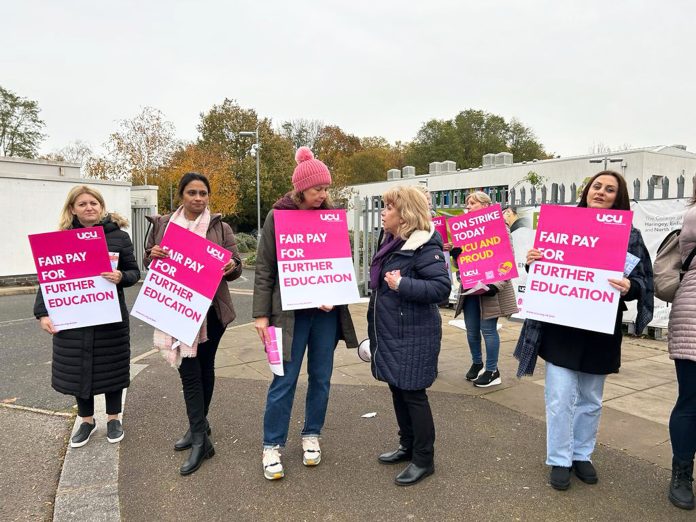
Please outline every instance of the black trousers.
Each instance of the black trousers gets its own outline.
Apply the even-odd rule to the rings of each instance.
[[[696,453],[696,361],[684,359],[675,359],[675,363],[678,385],[678,398],[670,417],[669,428],[673,454],[678,459],[684,461],[693,461]]]
[[[208,427],[206,419],[213,394],[215,379],[214,369],[215,365],[215,357],[219,343],[225,330],[212,306],[207,313],[207,341],[198,345],[196,357],[183,358],[179,370],[190,428],[192,433],[203,433]]]
[[[432,414],[425,389],[417,390],[403,390],[390,384],[396,417],[399,428],[400,444],[404,447],[412,450],[412,462],[419,467],[428,467],[433,463],[434,454],[435,429]]]
[[[116,415],[122,412],[122,394],[123,390],[119,390],[105,393],[106,411],[107,415]],[[87,399],[76,397],[76,400],[78,408],[78,415],[81,417],[89,417],[94,415],[94,398],[93,396]]]

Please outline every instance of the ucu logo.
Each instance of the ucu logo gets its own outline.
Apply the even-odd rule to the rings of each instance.
[[[224,257],[223,252],[220,251],[216,249],[209,245],[207,247],[207,252],[213,256],[221,261],[222,261]]]
[[[596,217],[597,221],[608,224],[623,224],[623,216],[619,215],[603,214],[598,214]]]
[[[321,214],[319,218],[323,221],[341,222],[340,215],[341,214],[336,213],[332,214]]]
[[[479,271],[475,269],[467,271],[465,271],[460,274],[463,276],[472,276],[479,275]]]
[[[78,232],[77,234],[77,238],[82,240],[91,239],[97,239],[98,235],[96,231],[86,231],[84,232]]]

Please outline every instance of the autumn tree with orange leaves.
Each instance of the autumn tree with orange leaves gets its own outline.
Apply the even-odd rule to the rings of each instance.
[[[209,205],[212,212],[218,212],[226,216],[234,214],[237,210],[239,198],[239,185],[233,174],[237,162],[224,149],[223,145],[210,143],[206,144],[195,143],[185,145],[173,154],[172,161],[159,172],[161,183],[159,193],[160,208],[178,207],[177,187],[180,179],[186,172],[195,172],[205,175],[209,180],[211,187],[210,201]]]

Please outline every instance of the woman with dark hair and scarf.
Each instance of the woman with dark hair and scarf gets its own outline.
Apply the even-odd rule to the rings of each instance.
[[[205,319],[197,336],[191,346],[184,345],[162,331],[155,330],[154,343],[169,363],[178,368],[181,379],[189,424],[189,429],[174,445],[174,451],[182,451],[191,448],[189,456],[180,469],[181,475],[188,475],[199,469],[205,459],[214,456],[215,450],[209,438],[211,430],[208,420],[208,413],[213,394],[215,379],[215,357],[219,343],[227,327],[236,318],[227,283],[238,278],[242,272],[242,266],[234,235],[229,225],[223,221],[220,214],[210,212],[208,206],[211,190],[207,177],[197,173],[185,173],[179,182],[178,193],[182,205],[170,215],[147,217],[153,224],[153,228],[147,239],[144,263],[148,265],[154,258],[165,258],[169,255],[160,245],[168,224],[174,223],[232,252],[231,260],[223,267],[223,275]]]
[[[588,484],[597,484],[598,477],[591,460],[596,440],[602,406],[603,389],[607,374],[618,373],[621,361],[622,319],[626,301],[637,300],[636,332],[641,332],[652,319],[654,294],[652,263],[639,230],[632,227],[627,251],[641,260],[629,275],[620,279],[610,279],[609,284],[621,293],[613,334],[608,334],[526,319],[514,354],[520,361],[518,377],[533,372],[537,354],[546,361],[545,394],[547,433],[547,465],[551,466],[549,483],[557,490],[566,490],[570,485],[571,470],[582,481]],[[618,172],[602,171],[595,175],[584,188],[578,207],[624,210],[631,210],[626,181]],[[527,254],[527,266],[541,258],[541,252],[533,247]]]

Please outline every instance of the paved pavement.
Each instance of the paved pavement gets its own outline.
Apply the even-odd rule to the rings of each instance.
[[[534,378],[515,379],[516,362],[511,356],[521,324],[502,320],[500,365],[503,385],[479,390],[462,378],[470,363],[464,331],[450,324],[452,310],[443,310],[443,340],[439,377],[429,393],[437,426],[436,474],[417,486],[401,489],[392,483],[400,467],[378,465],[375,455],[396,445],[396,428],[388,388],[371,377],[368,364],[361,362],[354,350],[337,349],[331,400],[322,442],[323,463],[316,469],[302,467],[299,434],[302,420],[304,385],[299,386],[288,446],[285,454],[286,478],[273,484],[262,477],[260,452],[263,408],[270,374],[252,324],[232,326],[224,336],[217,356],[217,386],[210,417],[217,454],[192,476],[181,478],[177,472],[187,453],[176,453],[170,448],[186,427],[183,399],[177,373],[155,354],[138,361],[140,371],[129,389],[124,414],[125,440],[109,449],[118,471],[100,475],[102,459],[83,459],[83,473],[92,477],[90,486],[70,486],[70,503],[74,512],[90,513],[97,520],[177,520],[192,517],[205,520],[329,519],[334,520],[460,519],[473,516],[480,520],[586,519],[694,520],[694,514],[673,508],[666,499],[671,453],[667,423],[676,393],[675,374],[663,341],[625,338],[622,371],[609,378],[595,459],[601,481],[593,487],[574,480],[570,491],[560,493],[548,487],[544,453],[543,363]],[[96,499],[107,490],[112,494],[116,482],[119,504],[100,511]],[[351,306],[359,337],[365,337],[365,304]],[[102,434],[83,449],[106,444]],[[367,412],[376,412],[374,419],[361,418]],[[57,513],[55,520],[67,520],[71,517]]]

